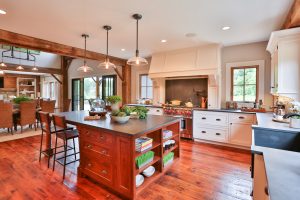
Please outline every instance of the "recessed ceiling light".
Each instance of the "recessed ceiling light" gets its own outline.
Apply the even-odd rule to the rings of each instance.
[[[7,12],[1,9],[0,10],[0,14],[5,15],[6,13]]]
[[[221,29],[225,31],[230,29],[232,28],[228,26],[223,26],[225,27],[221,27],[223,28]]]
[[[196,37],[198,35],[195,33],[186,33],[185,36],[189,38]]]
[[[122,47],[121,51],[125,51],[124,47],[123,49]]]
[[[164,39],[161,40],[162,43],[166,43],[168,41]]]

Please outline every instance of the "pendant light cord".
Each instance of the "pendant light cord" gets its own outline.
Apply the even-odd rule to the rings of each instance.
[[[136,57],[140,56],[139,55],[138,44],[138,27],[139,29],[138,22],[139,21],[137,18],[137,23],[136,36]]]
[[[86,66],[86,41],[87,35],[84,35],[85,41],[85,47],[84,60],[84,66]]]
[[[110,30],[107,30],[107,39],[106,52],[106,62],[108,62],[108,31]]]

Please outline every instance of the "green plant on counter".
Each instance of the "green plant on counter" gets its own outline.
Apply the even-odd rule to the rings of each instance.
[[[120,110],[116,111],[112,111],[111,115],[113,116],[117,116],[121,117],[130,116],[130,114],[132,111],[132,109],[131,108],[127,106],[123,106]]]
[[[122,101],[122,98],[120,96],[114,95],[112,96],[108,96],[106,99],[106,101],[112,104],[114,104],[118,103]]]
[[[300,116],[293,116],[290,118],[296,119],[300,119]]]
[[[147,117],[148,109],[146,107],[140,106],[135,106],[134,108],[133,106],[132,112],[136,112],[139,117],[139,119],[145,119]]]
[[[16,104],[20,104],[22,102],[27,102],[32,100],[28,97],[24,96],[20,96],[15,98],[14,97],[13,102]]]

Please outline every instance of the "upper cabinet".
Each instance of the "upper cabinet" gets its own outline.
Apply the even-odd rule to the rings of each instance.
[[[300,28],[293,28],[295,29],[290,29],[273,32],[271,35],[267,48],[271,55],[271,93],[289,97],[296,100],[300,100],[299,96],[300,94],[300,81],[299,83],[300,75]]]
[[[164,77],[187,76],[202,75],[217,74],[221,66],[220,56],[221,46],[218,44],[209,44],[211,45],[206,45],[198,47],[176,50],[166,52],[158,53],[153,54],[150,67],[149,74],[151,78]]]

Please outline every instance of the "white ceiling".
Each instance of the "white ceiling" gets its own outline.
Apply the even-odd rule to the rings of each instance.
[[[88,50],[105,53],[106,34],[101,27],[106,24],[111,25],[113,29],[110,33],[110,54],[117,57],[128,58],[134,54],[135,46],[135,22],[130,16],[135,13],[140,13],[144,16],[140,23],[140,51],[142,56],[149,56],[154,52],[190,47],[213,42],[229,45],[248,43],[267,40],[271,32],[280,28],[294,0],[125,0],[47,0],[0,0],[0,9],[6,10],[8,14],[0,16],[0,28],[11,31],[68,45],[82,48],[84,43],[80,36],[83,32],[91,35],[88,41]],[[187,38],[185,33],[196,33],[197,37]],[[224,26],[231,26],[231,30],[225,31],[220,30]],[[168,43],[161,43],[160,39],[166,39]],[[125,52],[121,52],[120,48],[126,48]]]

